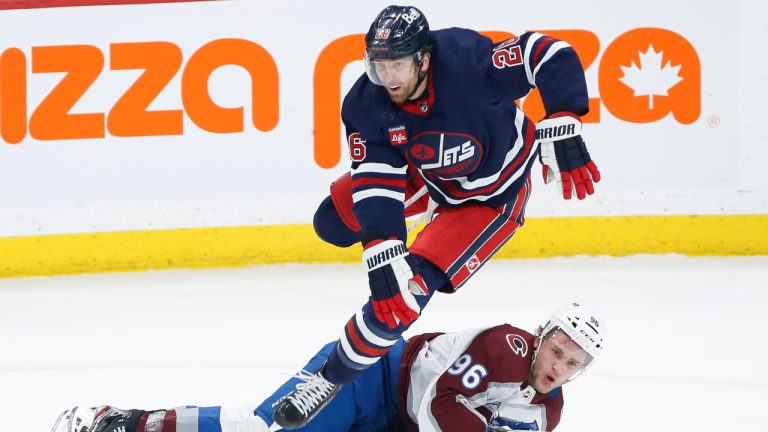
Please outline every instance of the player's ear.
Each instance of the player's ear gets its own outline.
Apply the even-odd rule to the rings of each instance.
[[[422,66],[421,67],[421,72],[424,73],[428,70],[431,58],[431,52],[427,52],[423,54]]]
[[[533,343],[534,347],[534,349],[538,349],[540,344],[541,344],[541,336],[535,338]]]

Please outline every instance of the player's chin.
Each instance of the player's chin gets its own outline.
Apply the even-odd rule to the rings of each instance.
[[[557,382],[551,379],[550,377],[545,376],[540,379],[536,381],[538,381],[534,387],[539,393],[545,394],[550,392],[557,387]]]
[[[389,96],[392,101],[396,103],[401,103],[405,101],[406,97],[405,91],[403,86],[399,86],[395,87],[386,87]]]

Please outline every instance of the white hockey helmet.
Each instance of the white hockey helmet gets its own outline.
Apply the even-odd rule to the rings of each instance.
[[[602,353],[604,345],[605,331],[604,325],[598,317],[588,309],[576,303],[572,303],[553,312],[550,319],[544,327],[542,334],[545,337],[555,330],[559,329],[564,332],[589,355],[589,360],[586,362],[585,367],[591,365],[596,358]]]

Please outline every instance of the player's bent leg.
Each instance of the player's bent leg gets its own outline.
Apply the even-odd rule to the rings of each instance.
[[[63,413],[54,425],[53,432],[142,432],[146,431],[163,432],[269,432],[269,426],[261,417],[254,415],[252,408],[204,407],[187,406],[164,410],[147,411],[134,409],[130,410],[123,410],[108,406],[102,406],[93,408],[84,408],[76,407]]]
[[[153,430],[163,432],[163,422],[165,411],[123,410],[104,405],[96,407],[75,407],[62,413],[57,420],[53,427],[52,432],[136,432],[138,428],[142,428],[150,421],[159,420],[161,425]],[[176,430],[167,427],[165,431]]]
[[[394,346],[402,334],[409,326],[401,324],[393,329],[376,319],[370,299],[363,308],[348,322],[339,341],[334,344],[328,345],[323,350],[331,348],[327,361],[321,369],[308,378],[306,383],[296,385],[296,389],[287,394],[275,405],[273,415],[275,422],[287,429],[296,429],[312,423],[313,417],[324,411],[324,407],[332,402],[339,389],[343,392],[345,387],[362,375]],[[426,295],[416,297],[422,311],[436,290],[448,282],[447,276],[435,266],[422,258],[416,258],[413,265],[414,273],[421,275],[430,292]]]
[[[391,328],[385,323],[379,320],[374,313],[371,299],[348,321],[335,348],[331,353],[324,371],[325,376],[331,381],[337,383],[346,383],[352,381],[380,358],[388,352],[390,348],[410,326],[399,323],[395,328]],[[448,279],[444,272],[423,258],[415,256],[411,263],[413,274],[421,276],[426,286],[429,291],[427,295],[414,297],[422,312],[436,291],[448,283]]]
[[[313,222],[316,233],[325,242],[341,247],[347,247],[361,241],[361,229],[353,210],[352,185],[351,173],[346,173],[332,184],[330,188],[331,194],[324,199],[316,211]],[[406,185],[406,204],[404,212],[405,217],[417,215],[424,212],[427,208],[430,196],[426,193],[423,180],[413,168],[409,166]]]
[[[410,247],[409,252],[413,255],[422,257],[438,266],[450,279],[450,285],[440,291],[453,292],[459,288],[513,236],[516,231],[524,222],[524,211],[530,191],[530,180],[529,178],[518,194],[515,200],[498,208],[493,208],[480,204],[465,204],[447,209],[441,208],[437,217],[421,231]]]
[[[322,201],[315,214],[313,220],[313,224],[315,231],[319,238],[328,243],[341,247],[348,247],[361,241],[361,233],[350,228],[342,219],[334,204],[333,200],[328,196]]]
[[[158,432],[182,432],[186,431],[203,432],[269,432],[269,426],[262,418],[254,414],[254,407],[240,407],[215,406],[211,407],[182,407],[172,410],[176,418],[175,428],[158,430]],[[154,429],[147,428],[144,430],[149,431]]]
[[[256,409],[255,413],[271,425],[272,420],[285,429],[320,430],[325,429],[305,429],[314,428],[313,424],[324,425],[330,430],[346,431],[354,421],[354,410],[346,407],[351,399],[349,395],[340,397],[339,402],[334,402],[339,391],[343,396],[347,393],[340,384],[335,384],[326,380],[322,373],[323,366],[333,349],[334,343],[329,343],[320,350],[298,374],[285,383]],[[319,415],[327,405],[334,403],[340,405],[342,413],[335,413],[336,408],[326,414]],[[350,408],[354,408],[353,400]]]

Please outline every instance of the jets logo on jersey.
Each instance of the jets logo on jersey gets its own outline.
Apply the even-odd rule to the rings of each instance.
[[[404,145],[408,143],[407,132],[406,134],[405,126],[401,126],[393,127],[388,129],[390,141],[393,146]]]
[[[524,357],[528,354],[528,345],[526,341],[522,336],[515,334],[508,334],[506,337],[507,342],[514,353]]]
[[[465,134],[457,134],[437,132],[425,132],[413,138],[414,143],[408,153],[409,159],[424,172],[443,177],[459,177],[471,174],[478,166],[482,157],[482,147],[475,138]]]

